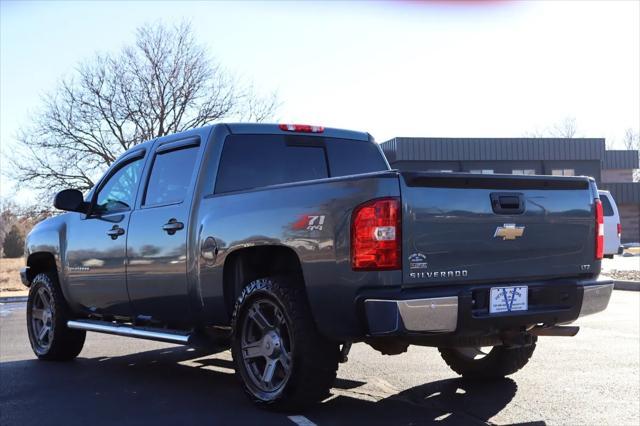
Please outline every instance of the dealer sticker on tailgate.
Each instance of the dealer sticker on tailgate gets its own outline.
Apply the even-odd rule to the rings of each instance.
[[[528,310],[528,286],[519,286],[517,287],[493,287],[490,291],[490,313],[495,313],[519,311],[524,311]]]

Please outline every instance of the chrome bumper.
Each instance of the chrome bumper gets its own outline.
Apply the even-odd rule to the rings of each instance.
[[[614,287],[614,283],[609,283],[603,284],[589,286],[585,286],[584,289],[582,304],[579,315],[581,317],[604,311],[607,307]]]
[[[538,292],[538,306],[529,311],[516,312],[512,315],[504,314],[493,315],[485,314],[475,315],[473,311],[475,301],[472,295],[476,287],[461,290],[457,296],[443,296],[428,298],[422,297],[404,300],[372,298],[363,300],[369,335],[375,336],[390,335],[399,335],[407,333],[439,333],[471,334],[492,329],[506,329],[512,327],[520,327],[538,323],[553,324],[562,324],[574,322],[577,318],[603,311],[607,308],[614,286],[610,280],[601,278],[585,284],[564,287],[565,295],[573,301],[560,311],[554,306],[559,299],[553,299],[540,302],[541,293]],[[559,297],[563,292],[549,291],[548,297]],[[552,286],[538,285],[538,289],[553,289]],[[489,286],[485,289],[489,291]]]
[[[385,321],[376,327],[375,334],[390,334],[400,330],[400,318],[405,330],[411,332],[432,332],[437,333],[452,332],[456,330],[458,309],[458,296],[453,296],[445,297],[405,300],[391,300],[369,299],[365,300],[365,309],[369,318],[376,318],[378,312],[383,311],[387,314],[391,312],[395,317],[395,321]]]

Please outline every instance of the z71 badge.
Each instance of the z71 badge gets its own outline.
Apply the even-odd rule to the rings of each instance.
[[[303,215],[300,219],[293,224],[292,227],[294,230],[298,230],[305,229],[311,231],[315,230],[322,231],[325,220],[325,215]]]

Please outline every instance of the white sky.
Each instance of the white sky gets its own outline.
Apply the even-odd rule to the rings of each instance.
[[[489,1],[478,4],[435,2],[276,3],[170,2],[0,2],[0,144],[4,157],[9,156],[16,132],[39,106],[41,95],[53,89],[61,77],[71,75],[76,65],[97,51],[114,51],[133,40],[135,28],[145,22],[190,20],[198,37],[228,70],[253,82],[260,91],[277,90],[284,105],[278,113],[280,121],[308,123],[370,131],[379,142],[395,136],[502,137],[517,136],[553,125],[568,116],[575,117],[580,137],[605,137],[609,145],[620,148],[625,128],[640,128],[640,1],[532,2]],[[1,177],[1,196],[13,195],[13,183]]]

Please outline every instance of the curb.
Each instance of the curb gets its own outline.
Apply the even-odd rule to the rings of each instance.
[[[10,297],[0,297],[0,303],[8,303],[25,302],[28,300],[28,296],[12,296]]]
[[[640,281],[629,281],[615,280],[614,283],[614,288],[615,290],[636,291],[640,291]]]

